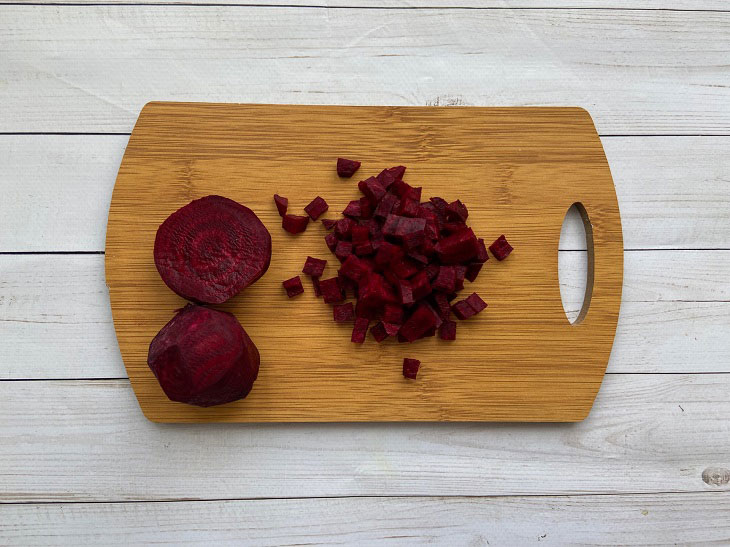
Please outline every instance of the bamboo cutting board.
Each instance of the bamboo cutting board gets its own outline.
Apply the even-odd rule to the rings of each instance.
[[[359,107],[159,103],[146,104],[131,135],[118,175],[110,207],[106,247],[106,272],[117,338],[132,385],[145,417],[158,422],[400,421],[579,421],[587,416],[606,370],[617,324],[622,284],[622,232],[615,190],[603,149],[588,112],[578,108],[501,108]],[[271,195],[278,193],[289,198],[289,211],[297,215],[318,194],[326,199],[331,209],[322,218],[338,218],[349,200],[359,197],[356,182],[395,164],[407,165],[406,182],[423,188],[423,196],[462,200],[469,209],[469,226],[489,243],[503,233],[516,249],[506,261],[489,260],[474,284],[467,282],[461,298],[476,290],[490,305],[483,313],[458,324],[456,342],[444,342],[435,337],[408,344],[368,339],[363,346],[350,343],[350,327],[333,323],[331,306],[314,297],[310,280],[302,274],[305,294],[288,300],[280,282],[299,274],[307,255],[328,259],[324,278],[334,276],[339,263],[326,247],[322,223],[311,223],[305,233],[293,236],[284,232]],[[192,200],[210,194],[225,195],[255,210],[272,235],[273,254],[269,271],[256,283],[219,308],[234,313],[259,348],[262,364],[257,382],[246,400],[206,409],[168,401],[146,363],[148,344],[185,302],[164,285],[152,260],[156,229],[168,215]],[[589,241],[589,290],[579,321],[571,326],[563,311],[558,280],[558,245],[564,214],[573,203],[582,203]],[[351,180],[337,178],[334,162],[338,156],[362,160],[362,167]],[[405,380],[401,373],[402,357],[420,358],[423,366],[416,381]]]

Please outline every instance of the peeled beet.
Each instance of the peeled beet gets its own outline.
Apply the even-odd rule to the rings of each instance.
[[[234,201],[224,197],[212,195],[191,202],[170,215],[158,228],[154,245],[154,258],[156,267],[167,286],[184,298],[198,302],[218,304],[224,302],[260,278],[268,269],[271,257],[271,235],[253,211]]]
[[[404,358],[403,363],[403,367],[402,371],[405,378],[412,379],[416,379],[420,366],[420,361],[415,359]]]
[[[359,168],[361,166],[361,162],[344,158],[337,158],[337,170],[338,176],[342,177],[347,178],[351,177]]]
[[[257,377],[260,361],[259,353],[255,345],[232,314],[192,304],[188,304],[173,317],[160,331],[151,342],[148,355],[148,365],[157,378],[165,394],[174,401],[205,407],[227,403],[246,397]]]

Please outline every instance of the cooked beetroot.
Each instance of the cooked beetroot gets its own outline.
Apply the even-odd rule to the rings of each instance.
[[[505,259],[512,252],[513,248],[507,241],[504,235],[500,235],[489,247],[489,251],[490,250],[497,260],[501,261]]]
[[[319,282],[319,278],[317,277],[312,277],[311,279],[312,281],[314,293],[316,297],[320,297],[322,295]]]
[[[274,199],[279,215],[283,217],[286,214],[288,206],[288,198],[277,195],[279,194],[274,194]]]
[[[404,314],[403,308],[399,305],[392,303],[387,303],[384,308],[384,310],[382,318],[384,322],[394,324],[402,324],[403,320]]]
[[[404,358],[402,372],[404,377],[408,379],[416,379],[421,364],[419,360],[408,358]]]
[[[340,261],[343,262],[345,261],[347,257],[351,255],[353,251],[353,247],[351,242],[342,240],[337,243],[335,254]]]
[[[326,230],[330,230],[335,226],[336,222],[335,220],[331,219],[322,219],[321,221]]]
[[[391,270],[398,278],[402,279],[406,279],[410,277],[420,270],[418,266],[412,259],[406,258],[402,258],[391,263]]]
[[[455,281],[454,290],[459,291],[464,288],[464,281],[467,268],[466,266],[458,265],[454,267],[455,269]]]
[[[234,201],[224,197],[211,195],[191,202],[170,215],[158,228],[154,244],[154,262],[163,280],[174,292],[184,298],[198,302],[218,304],[224,302],[260,278],[268,269],[271,256],[271,238],[269,232],[253,211]]]
[[[348,217],[359,218],[362,212],[361,208],[361,204],[359,200],[351,200],[345,209],[342,214]]]
[[[392,214],[389,214],[382,229],[384,235],[396,238],[401,239],[408,234],[412,234],[425,231],[426,219],[405,217]]]
[[[465,278],[471,282],[475,281],[483,266],[483,263],[475,262],[471,262],[473,263],[468,264],[465,274]]]
[[[386,339],[389,335],[387,331],[383,322],[378,322],[377,324],[370,328],[370,332],[374,339],[379,343]]]
[[[375,177],[371,177],[359,182],[358,187],[363,194],[369,199],[371,203],[377,203],[385,194],[385,190]]]
[[[337,277],[335,277],[320,281],[320,289],[325,302],[330,304],[342,302],[345,298],[340,284]]]
[[[159,331],[150,344],[147,362],[168,398],[174,401],[205,407],[227,403],[247,397],[258,375],[260,360],[258,349],[232,314],[191,304],[181,310]]]
[[[356,246],[354,250],[357,256],[367,256],[373,254],[374,250],[372,242],[367,242],[367,243]]]
[[[379,218],[386,218],[392,211],[400,206],[400,202],[398,198],[393,194],[387,193],[380,201],[375,208],[374,213],[374,217]]]
[[[465,222],[468,217],[468,211],[466,207],[460,200],[456,200],[448,205],[445,209],[445,216],[448,221],[458,221]]]
[[[354,308],[352,303],[350,302],[344,304],[338,304],[333,306],[333,313],[334,321],[339,323],[352,321],[354,318]]]
[[[467,319],[472,316],[476,313],[466,300],[462,300],[451,306],[451,310],[458,319],[463,320]]]
[[[489,257],[487,251],[484,240],[485,239],[477,239],[478,244],[477,249],[477,254],[473,261],[480,263],[483,263],[487,261]]]
[[[426,272],[423,270],[413,276],[410,280],[413,297],[416,301],[420,300],[431,294],[432,290]]]
[[[439,326],[439,335],[440,339],[445,340],[456,340],[456,325],[457,327],[456,321],[446,320]]]
[[[430,197],[430,201],[434,206],[436,211],[440,216],[445,217],[446,211],[447,206],[448,208],[448,203],[443,198],[437,197]]]
[[[397,260],[400,260],[403,256],[403,250],[398,246],[386,241],[382,243],[378,249],[375,259],[376,264],[380,266],[385,266]]]
[[[289,298],[291,298],[304,292],[300,277],[296,275],[296,277],[286,280],[282,284],[284,287]]]
[[[328,210],[328,205],[324,199],[317,195],[304,209],[313,221],[316,221],[322,214]]]
[[[437,325],[437,316],[428,305],[420,305],[406,322],[404,323],[399,332],[399,338],[410,343],[422,337],[431,329],[435,329]]]
[[[352,243],[356,245],[364,244],[369,242],[369,238],[370,232],[368,226],[362,225],[356,225],[352,227],[351,233]]]
[[[440,266],[437,277],[433,283],[433,289],[446,293],[450,293],[455,290],[456,276],[454,266]]]
[[[355,320],[353,329],[351,337],[351,342],[360,344],[364,342],[367,332],[369,324],[369,319],[361,317],[357,317]]]
[[[301,216],[297,215],[285,214],[282,220],[282,227],[288,232],[292,234],[297,234],[305,231],[310,220],[308,216]]]
[[[481,299],[477,293],[473,293],[464,300],[474,309],[475,313],[479,313],[487,307],[487,304]]]
[[[442,320],[448,320],[450,316],[451,311],[449,302],[446,295],[441,292],[435,292],[433,298],[436,306],[436,310]]]
[[[331,251],[334,252],[336,248],[338,241],[336,234],[332,233],[330,233],[325,236],[325,240],[326,244]]]
[[[374,206],[370,200],[366,197],[362,197],[359,201],[360,201],[360,207],[361,211],[360,216],[361,219],[366,220],[372,218],[374,211]]]
[[[401,325],[392,323],[383,322],[383,324],[385,331],[388,336],[396,336],[398,333],[401,327]]]
[[[326,266],[327,262],[326,260],[316,258],[308,256],[305,262],[302,272],[307,275],[314,277],[320,277],[323,273]]]
[[[461,262],[468,262],[475,257],[478,251],[478,243],[471,228],[465,228],[454,233],[440,240],[436,246],[436,250],[442,263],[447,264],[457,264]]]
[[[398,288],[400,297],[400,302],[405,306],[412,305],[415,301],[412,288],[410,282],[406,280],[400,280]]]
[[[342,158],[337,158],[337,170],[338,176],[345,178],[351,177],[361,166],[361,162],[353,160]]]
[[[358,283],[366,276],[367,276],[370,271],[366,264],[355,255],[350,254],[345,260],[340,268],[339,273],[348,278]]]
[[[335,225],[335,235],[340,239],[351,239],[351,231],[355,223],[349,218],[344,218],[337,221]]]

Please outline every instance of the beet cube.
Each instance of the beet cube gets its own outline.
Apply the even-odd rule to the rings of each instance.
[[[403,367],[402,372],[404,377],[408,379],[416,379],[421,364],[419,360],[408,358],[404,358],[403,363]]]
[[[308,216],[301,216],[297,215],[285,214],[282,219],[282,227],[288,232],[292,234],[297,234],[305,231],[308,223],[310,220]]]
[[[399,305],[391,303],[387,303],[384,308],[382,318],[385,323],[396,324],[400,325],[403,321],[404,314],[403,313],[403,308]]]
[[[403,238],[403,245],[407,251],[414,251],[418,249],[423,245],[424,241],[424,231],[415,232],[406,234]]]
[[[398,287],[401,304],[405,305],[409,305],[414,304],[415,300],[410,282],[406,280],[400,280]]]
[[[453,266],[440,266],[438,273],[438,275],[433,283],[433,289],[447,293],[452,293],[455,289],[456,278],[455,267]]]
[[[334,252],[336,248],[338,241],[337,236],[333,233],[329,233],[324,238],[327,245],[330,250],[330,251]]]
[[[322,219],[321,221],[326,230],[328,230],[332,229],[335,225],[337,221],[333,219]]]
[[[386,193],[384,197],[380,201],[376,207],[374,211],[374,216],[377,218],[385,218],[395,209],[399,208],[400,204],[400,200],[395,195],[390,193]]]
[[[505,259],[512,252],[513,248],[507,241],[504,235],[500,235],[489,247],[489,251],[490,250],[497,260],[501,261]]]
[[[387,190],[395,181],[396,183],[396,178],[393,173],[388,170],[389,169],[385,169],[378,174],[376,178],[381,185]]]
[[[398,180],[388,189],[397,195],[401,198],[405,198],[413,188],[402,180]]]
[[[421,305],[416,310],[403,325],[399,332],[399,336],[407,342],[412,342],[422,337],[430,330],[436,328],[437,322],[437,318],[432,309],[426,305]]]
[[[304,209],[312,220],[316,221],[322,214],[328,210],[328,205],[324,199],[318,196],[307,205]]]
[[[478,249],[478,242],[471,228],[466,228],[440,240],[436,246],[436,250],[442,263],[447,264],[456,264],[469,261],[476,256]]]
[[[308,256],[305,262],[302,272],[307,275],[314,277],[320,277],[324,271],[327,261],[322,259],[315,258]]]
[[[353,248],[352,243],[348,241],[340,240],[337,244],[335,251],[335,254],[340,261],[340,262],[344,262],[348,256],[352,255]]]
[[[471,306],[475,313],[475,314],[480,312],[486,308],[487,304],[481,299],[477,293],[473,293],[464,300]]]
[[[347,159],[343,158],[337,158],[337,172],[338,176],[345,178],[349,178],[361,167],[361,162]]]
[[[354,218],[356,219],[360,217],[361,213],[361,205],[359,200],[353,200],[348,203],[347,207],[343,210],[342,214],[348,217]]]
[[[426,271],[430,281],[432,282],[436,279],[438,275],[440,270],[440,266],[439,265],[435,263],[431,263],[426,267]]]
[[[420,218],[414,218],[406,217],[390,214],[386,219],[385,223],[382,230],[384,235],[401,239],[408,234],[412,234],[425,231],[426,219]]]
[[[439,337],[443,340],[456,340],[456,322],[449,320],[445,320],[439,328]]]
[[[282,284],[286,291],[288,297],[291,298],[304,292],[300,277],[297,276],[290,279],[283,281]]]
[[[368,328],[370,320],[366,318],[361,317],[357,317],[355,320],[351,338],[351,342],[360,344],[364,342],[365,338]]]
[[[361,260],[356,255],[350,254],[342,264],[342,266],[339,271],[340,274],[358,283],[366,277],[369,272],[369,270]]]
[[[325,302],[330,304],[342,302],[345,298],[339,281],[337,277],[335,277],[320,281],[320,289]]]
[[[486,262],[489,258],[485,244],[483,239],[477,239],[478,245],[478,249],[477,254],[474,260],[475,262],[482,263]]]
[[[333,315],[334,321],[340,323],[352,321],[354,318],[354,308],[352,302],[350,302],[343,304],[337,304],[333,306]]]
[[[335,233],[339,239],[351,239],[351,232],[354,222],[349,218],[342,218],[336,222],[335,227]]]
[[[378,322],[377,324],[370,328],[370,332],[374,339],[379,343],[386,339],[390,335],[386,331],[385,326],[382,322]]]
[[[406,258],[402,258],[391,263],[391,269],[394,274],[400,279],[406,279],[410,277],[419,271],[419,269],[414,261],[410,259]]]
[[[367,242],[367,243],[355,246],[355,254],[359,256],[365,256],[373,254],[374,251],[372,242]]]
[[[412,277],[410,281],[413,297],[417,301],[431,294],[432,288],[429,282],[427,274],[425,271],[421,271]]]
[[[317,277],[311,277],[315,296],[319,297],[322,295],[319,283],[319,278]]]
[[[473,262],[468,264],[466,269],[465,278],[471,282],[475,281],[483,266],[483,264],[478,262]]]
[[[274,194],[274,199],[279,215],[283,217],[286,214],[288,206],[288,198],[277,195],[279,194]]]
[[[465,222],[468,216],[468,211],[466,207],[460,200],[456,200],[448,205],[445,209],[445,215],[447,220],[452,221],[458,221]]]
[[[376,264],[380,266],[385,266],[396,260],[403,258],[403,252],[400,247],[389,242],[383,242],[378,249],[375,259]]]
[[[369,242],[369,236],[370,232],[368,226],[362,225],[353,225],[351,232],[352,241],[354,245],[360,245]]]
[[[454,267],[455,269],[455,290],[458,291],[462,290],[464,287],[464,281],[467,268],[466,266],[458,265]]]
[[[372,218],[374,211],[375,207],[367,197],[363,197],[359,199],[361,211],[360,218],[363,219],[368,219]]]
[[[419,210],[420,206],[419,201],[410,197],[406,197],[401,200],[400,205],[396,208],[394,212],[399,215],[407,217],[417,217]]]
[[[445,217],[446,211],[447,206],[448,208],[448,203],[443,199],[439,197],[431,197],[429,201],[434,205],[436,211],[440,216]]]
[[[458,319],[463,320],[467,319],[472,316],[476,313],[466,300],[462,300],[451,306],[451,310]]]
[[[375,204],[379,202],[386,192],[382,185],[378,181],[375,177],[371,177],[358,183],[358,187],[363,194],[369,199],[371,203]]]
[[[434,301],[436,305],[437,309],[436,311],[443,320],[448,320],[450,316],[451,311],[449,302],[445,294],[436,292],[434,295]]]
[[[359,288],[358,301],[358,305],[362,304],[367,309],[378,313],[386,303],[395,302],[395,296],[389,286],[381,274],[374,273],[368,276],[366,283],[361,283]]]
[[[416,251],[408,251],[408,256],[417,262],[418,262],[424,265],[428,264],[428,258],[427,256]]]

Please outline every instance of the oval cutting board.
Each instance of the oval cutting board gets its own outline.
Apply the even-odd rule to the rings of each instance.
[[[123,359],[142,411],[151,420],[165,422],[389,421],[579,421],[588,414],[605,372],[615,334],[622,287],[622,231],[615,190],[603,149],[589,114],[580,108],[498,108],[364,107],[159,103],[146,104],[131,135],[118,175],[110,207],[106,246],[106,274],[115,326]],[[364,345],[350,344],[350,326],[334,324],[331,307],[314,297],[310,280],[302,275],[306,294],[289,300],[280,283],[300,273],[307,254],[329,260],[324,277],[335,276],[338,263],[325,246],[322,223],[311,223],[306,232],[295,237],[284,232],[271,196],[276,193],[289,197],[290,211],[297,215],[318,194],[327,200],[331,209],[322,218],[337,218],[350,199],[358,198],[357,181],[398,163],[407,166],[405,181],[423,188],[424,199],[431,196],[462,200],[469,207],[469,225],[489,243],[503,232],[516,249],[505,262],[489,259],[475,283],[466,283],[462,298],[476,290],[490,306],[476,317],[458,324],[456,342],[445,342],[433,337],[406,345],[390,340],[378,345],[369,336]],[[168,401],[146,363],[149,342],[185,302],[164,285],[153,263],[153,244],[157,227],[168,215],[191,200],[210,194],[225,195],[253,209],[272,233],[273,251],[270,269],[259,281],[219,308],[235,313],[261,352],[261,373],[248,398],[223,406],[204,409]],[[593,242],[589,247],[590,304],[578,324],[570,325],[563,310],[558,281],[558,245],[564,214],[575,201],[584,205]],[[362,167],[353,179],[338,179],[334,166],[337,156],[362,160]],[[403,356],[423,361],[417,381],[405,380],[400,373]]]

